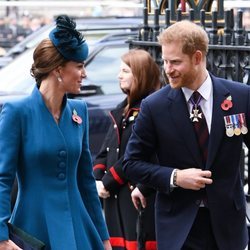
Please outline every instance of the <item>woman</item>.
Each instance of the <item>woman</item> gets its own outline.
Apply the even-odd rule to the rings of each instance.
[[[35,49],[33,57],[34,61],[31,72],[36,81],[37,85],[30,96],[21,100],[11,103],[6,103],[2,110],[0,120],[0,249],[20,249],[10,239],[7,225],[8,221],[46,244],[46,250],[76,250],[111,249],[108,232],[105,224],[92,170],[91,156],[89,151],[88,136],[88,115],[86,105],[83,101],[69,100],[65,97],[67,93],[79,93],[82,80],[85,76],[84,62],[88,55],[88,46],[82,36],[75,28],[75,23],[66,16],[58,16],[57,25],[49,34],[50,39],[43,40]],[[16,173],[19,189],[16,204],[11,215],[10,213],[10,192]]]
[[[113,248],[118,250],[124,249],[128,250],[137,249],[155,250],[156,246],[154,228],[154,194],[148,198],[146,207],[143,212],[145,214],[143,222],[143,229],[138,236],[136,229],[138,214],[131,199],[131,192],[141,192],[146,196],[145,189],[135,189],[135,184],[127,180],[122,170],[122,165],[123,157],[128,140],[130,136],[133,124],[140,110],[140,103],[142,99],[151,93],[160,88],[160,75],[159,68],[149,53],[144,50],[138,49],[133,49],[122,56],[122,60],[120,68],[119,79],[120,87],[126,95],[126,99],[114,110],[110,114],[112,122],[104,142],[102,148],[95,161],[94,168],[94,172],[97,182],[98,195],[103,199],[104,212],[110,235],[110,241]],[[137,241],[138,237],[145,248],[139,248]]]

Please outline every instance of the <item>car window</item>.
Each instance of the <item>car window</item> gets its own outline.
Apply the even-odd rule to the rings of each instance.
[[[120,65],[121,55],[128,51],[129,49],[127,44],[119,46],[106,46],[93,57],[90,63],[86,65],[87,77],[88,78],[84,80],[84,84],[97,85],[97,86],[101,85],[101,91],[105,94],[112,94],[121,93],[118,81],[118,76]]]

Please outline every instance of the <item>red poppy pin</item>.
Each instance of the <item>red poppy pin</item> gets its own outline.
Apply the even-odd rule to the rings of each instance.
[[[222,102],[221,107],[224,111],[228,111],[233,106],[232,99],[231,95],[229,96]]]
[[[83,123],[82,122],[82,120],[80,116],[78,116],[77,112],[74,108],[72,116],[73,121],[79,124]]]

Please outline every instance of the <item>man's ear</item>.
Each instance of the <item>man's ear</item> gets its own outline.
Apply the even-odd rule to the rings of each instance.
[[[203,59],[203,55],[201,51],[200,50],[196,50],[193,56],[194,63],[197,65],[201,63]]]

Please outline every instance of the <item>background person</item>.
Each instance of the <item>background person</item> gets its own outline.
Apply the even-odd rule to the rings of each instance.
[[[241,180],[239,165],[243,140],[249,148],[250,138],[248,130],[250,118],[250,86],[215,77],[206,71],[206,56],[208,49],[208,35],[200,26],[188,21],[181,21],[172,25],[160,34],[159,41],[162,46],[162,56],[164,63],[164,68],[170,84],[144,100],[141,105],[141,110],[137,119],[124,156],[124,170],[127,177],[132,180],[146,184],[157,189],[156,208],[156,230],[158,250],[186,250],[190,249],[223,250],[246,249],[248,242],[248,235],[245,212],[245,197]],[[149,162],[149,156],[153,153],[157,153],[159,164],[153,164]],[[204,131],[195,131],[201,124]],[[194,98],[198,91],[199,98],[197,102]]]
[[[117,106],[116,110],[112,110],[110,114],[112,122],[100,152],[97,156],[94,165],[94,173],[97,180],[98,194],[103,200],[104,212],[110,236],[110,241],[113,248],[119,250],[125,249],[128,250],[137,249],[137,245],[136,222],[139,214],[133,205],[131,198],[132,189],[144,198],[143,194],[147,196],[146,189],[139,188],[133,189],[136,187],[135,183],[126,178],[122,170],[122,163],[126,146],[131,133],[132,127],[140,111],[140,106],[141,100],[156,90],[160,88],[160,74],[158,66],[148,52],[144,50],[135,49],[128,52],[122,56],[120,70],[118,77],[121,89],[126,95],[125,100]],[[152,250],[156,249],[154,222],[154,196],[153,194],[147,198],[147,205],[143,199],[143,205],[146,206],[144,213],[146,218],[143,222],[144,226],[143,238],[146,250]]]
[[[66,16],[58,16],[57,25],[51,32],[48,39],[43,40],[35,49],[33,57],[34,61],[31,71],[38,85],[34,89],[30,96],[12,103],[6,103],[3,107],[0,118],[0,249],[19,249],[9,240],[7,222],[9,221],[29,234],[44,242],[47,250],[83,250],[101,249],[110,250],[109,237],[96,188],[91,157],[89,150],[88,131],[88,116],[86,104],[82,101],[66,99],[66,93],[79,93],[82,80],[85,76],[84,62],[88,55],[88,46],[82,36],[75,28],[75,23]],[[19,189],[16,203],[12,215],[10,211],[10,192],[16,173]]]

